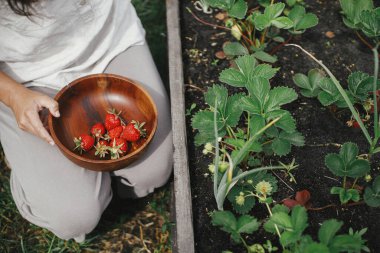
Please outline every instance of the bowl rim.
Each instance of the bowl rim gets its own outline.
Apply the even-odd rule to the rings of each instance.
[[[146,96],[150,102],[153,106],[153,109],[156,116],[152,126],[152,130],[145,142],[137,149],[130,153],[126,155],[114,160],[110,159],[100,160],[90,159],[79,155],[74,152],[63,145],[53,130],[53,116],[49,112],[48,121],[48,125],[50,133],[54,141],[59,148],[64,150],[64,153],[70,154],[74,158],[83,162],[97,164],[112,164],[116,162],[120,162],[124,160],[127,160],[146,148],[148,144],[152,141],[157,129],[158,119],[158,114],[157,107],[153,99],[144,87],[140,83],[136,81],[120,75],[104,73],[98,74],[92,74],[84,76],[74,80],[64,87],[55,95],[54,100],[58,101],[62,97],[63,93],[74,86],[79,84],[82,80],[92,78],[114,78],[123,80],[131,83],[141,90]]]

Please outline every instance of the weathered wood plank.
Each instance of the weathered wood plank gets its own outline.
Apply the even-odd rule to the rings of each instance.
[[[192,206],[191,199],[190,182],[188,166],[186,128],[185,115],[184,84],[183,77],[182,54],[179,15],[179,4],[178,0],[166,0],[168,39],[169,78],[170,84],[171,110],[173,133],[174,155],[174,188],[175,206],[176,232],[174,237],[176,240],[173,246],[174,252],[183,253],[194,253],[194,238],[192,216]]]

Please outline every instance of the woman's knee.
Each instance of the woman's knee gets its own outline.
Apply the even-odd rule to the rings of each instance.
[[[60,205],[56,207],[58,207],[48,220],[48,226],[51,231],[59,237],[66,240],[74,238],[90,233],[97,225],[104,209],[105,204],[95,199],[89,199],[85,202],[79,203],[71,203],[71,205],[64,206]]]

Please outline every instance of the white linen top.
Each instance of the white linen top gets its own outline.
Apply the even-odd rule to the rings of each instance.
[[[75,79],[88,74],[102,73],[112,59],[132,45],[142,45],[145,40],[145,32],[130,0],[40,0],[32,6],[35,10],[30,18],[16,14],[10,9],[5,0],[0,0],[0,70],[19,82],[29,86],[40,86],[60,89]]]

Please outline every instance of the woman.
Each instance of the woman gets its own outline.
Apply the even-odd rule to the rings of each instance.
[[[62,239],[74,239],[79,242],[84,240],[86,234],[92,231],[97,224],[102,213],[112,198],[111,183],[110,176],[117,176],[118,194],[124,197],[143,197],[165,183],[170,175],[172,164],[172,139],[168,99],[144,38],[145,32],[129,0],[0,0],[0,102],[0,140],[12,171],[10,183],[14,200],[22,216],[32,223],[48,229]],[[143,157],[128,167],[110,174],[86,170],[72,163],[61,154],[40,119],[39,112],[46,108],[55,117],[59,117],[59,107],[53,97],[59,90],[73,80],[84,75],[101,72],[111,73],[126,76],[143,84],[153,98],[158,108],[158,127],[155,137]]]

